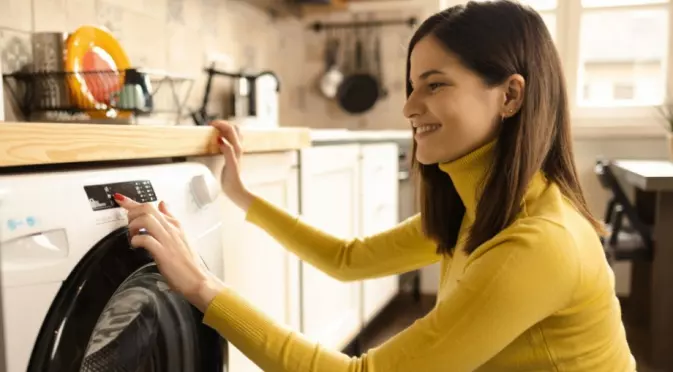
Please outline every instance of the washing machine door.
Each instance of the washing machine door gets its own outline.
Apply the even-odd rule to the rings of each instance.
[[[97,244],[79,264],[64,283],[49,311],[36,342],[28,368],[28,372],[138,372],[142,371],[173,372],[226,372],[226,344],[215,331],[202,324],[202,314],[177,293],[171,291],[146,250],[129,248],[127,229],[120,229],[110,234]]]

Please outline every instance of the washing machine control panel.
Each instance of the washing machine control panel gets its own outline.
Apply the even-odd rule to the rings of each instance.
[[[150,180],[136,180],[134,181],[129,181],[105,184],[91,185],[83,186],[92,209],[96,211],[119,207],[112,196],[116,193],[119,193],[136,201],[141,203],[157,201],[157,198]]]

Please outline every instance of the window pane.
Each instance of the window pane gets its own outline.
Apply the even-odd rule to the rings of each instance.
[[[667,3],[667,0],[582,0],[582,7],[603,7],[624,6],[635,5],[652,4],[656,4]]]
[[[583,14],[581,19],[580,52],[580,65],[578,91],[578,105],[589,106],[653,105],[661,103],[664,97],[665,63],[667,50],[668,18],[667,9],[663,6],[661,9],[596,11]]]

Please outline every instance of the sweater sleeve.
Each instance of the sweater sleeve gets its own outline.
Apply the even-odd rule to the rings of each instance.
[[[246,219],[262,229],[298,257],[331,276],[342,281],[366,279],[414,270],[438,261],[440,257],[436,252],[436,245],[430,239],[426,238],[422,230],[420,215],[415,216],[387,231],[367,237],[347,240],[330,235],[302,221],[297,217],[257,196],[248,210]]]
[[[206,311],[204,322],[219,331],[221,335],[267,372],[407,372],[472,371],[484,364],[529,328],[568,304],[579,281],[579,265],[575,248],[567,234],[553,229],[545,233],[546,239],[540,239],[540,231],[534,227],[515,228],[517,235],[498,243],[483,251],[475,251],[471,256],[463,277],[450,293],[442,294],[442,299],[431,312],[380,346],[357,358],[351,358],[339,352],[328,350],[308,340],[298,333],[275,323],[228,288],[215,298]]]

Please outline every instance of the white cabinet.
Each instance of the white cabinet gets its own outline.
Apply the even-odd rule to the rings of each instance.
[[[398,146],[394,143],[383,143],[381,144],[366,144],[361,147],[361,214],[360,235],[365,236],[377,233],[395,226],[398,222]],[[369,322],[398,292],[399,282],[398,274],[386,277],[366,280],[363,283],[363,290],[362,316],[365,323]]]
[[[302,216],[304,220],[320,229],[340,237],[348,238],[360,235],[359,210],[360,194],[359,145],[340,145],[309,148],[301,151],[301,194]],[[319,342],[326,347],[339,350],[346,346],[357,334],[361,327],[361,282],[342,282],[327,275],[307,263],[303,262],[301,275],[302,291],[302,331],[311,340]]]
[[[233,288],[256,307],[275,320],[299,331],[300,324],[299,291],[299,259],[290,253],[258,227],[244,221],[244,213],[227,200],[224,207],[226,211],[224,231],[224,274],[226,283]],[[243,179],[247,186],[259,196],[294,213],[298,213],[298,176],[296,152],[283,153],[257,154],[244,156],[241,165]],[[229,370],[239,372],[262,371],[230,344],[229,349]]]
[[[224,231],[224,276],[227,283],[256,307],[275,320],[305,334],[308,338],[334,350],[343,349],[361,330],[363,323],[369,322],[398,292],[398,276],[350,282],[342,282],[301,261],[260,229],[244,220],[244,213],[227,200],[222,197],[226,213]],[[350,144],[314,147],[295,152],[244,155],[241,166],[244,183],[257,195],[293,213],[298,213],[300,204],[303,219],[318,228],[342,238],[370,235],[393,226],[398,222],[397,144],[389,143],[377,144]],[[261,371],[231,344],[229,350],[229,370],[240,372]]]

